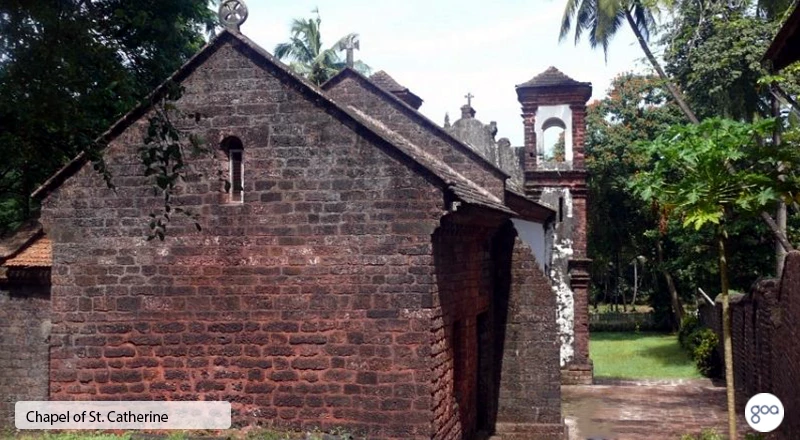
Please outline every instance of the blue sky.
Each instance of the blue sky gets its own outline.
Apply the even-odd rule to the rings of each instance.
[[[440,125],[448,111],[453,122],[458,118],[467,93],[472,92],[476,117],[484,122],[498,121],[499,137],[508,137],[514,145],[523,145],[522,123],[514,86],[524,82],[552,65],[577,80],[593,82],[593,98],[600,99],[606,94],[610,80],[619,72],[645,70],[642,53],[631,31],[625,27],[611,44],[607,63],[601,50],[592,50],[585,40],[575,46],[571,37],[559,44],[558,34],[565,1],[558,0],[498,0],[493,2],[474,0],[290,0],[246,0],[250,16],[241,31],[271,53],[276,44],[288,39],[291,19],[310,16],[313,9],[318,6],[322,19],[322,36],[327,47],[346,34],[354,31],[360,34],[362,50],[355,55],[375,70],[384,70],[424,100],[420,111]]]

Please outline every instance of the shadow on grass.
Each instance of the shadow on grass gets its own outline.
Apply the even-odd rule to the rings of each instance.
[[[634,342],[643,339],[648,339],[654,337],[663,337],[674,336],[670,333],[650,332],[641,332],[637,333],[627,332],[591,332],[591,341],[599,341],[597,342],[606,341],[627,341]]]
[[[636,357],[647,358],[663,366],[685,366],[694,364],[687,353],[682,349],[672,334],[666,333],[646,332],[636,333],[614,332],[602,333],[598,332],[591,335],[591,340],[595,342],[620,342],[628,344],[638,345],[640,341],[647,340],[647,346],[636,349],[634,353]],[[652,338],[659,338],[659,340],[654,342]]]
[[[666,345],[653,347],[649,347],[637,350],[637,355],[653,359],[663,366],[676,366],[691,365],[692,361],[688,357],[681,347],[676,343],[673,345]]]

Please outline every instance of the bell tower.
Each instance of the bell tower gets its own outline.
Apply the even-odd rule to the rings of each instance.
[[[588,294],[590,261],[586,253],[586,217],[587,195],[584,155],[586,104],[592,93],[591,83],[576,81],[553,67],[516,87],[518,99],[522,106],[525,146],[523,165],[524,171],[524,188],[527,195],[556,211],[557,215],[553,233],[553,250],[549,276],[558,300],[558,316],[561,353],[562,384],[591,383],[593,372],[588,350],[589,335],[588,326]]]

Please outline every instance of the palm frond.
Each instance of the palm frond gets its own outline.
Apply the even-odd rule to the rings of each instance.
[[[559,41],[564,40],[570,31],[572,27],[572,19],[575,15],[581,5],[582,1],[580,0],[568,0],[562,17],[562,21],[559,34]],[[580,28],[580,22],[575,22],[576,28]]]

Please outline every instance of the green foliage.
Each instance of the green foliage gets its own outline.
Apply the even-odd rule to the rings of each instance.
[[[0,153],[4,158],[0,171],[0,206],[4,207],[0,221],[0,232],[13,228],[37,209],[28,197],[41,183],[81,151],[87,151],[101,174],[109,178],[98,152],[104,145],[94,142],[102,132],[192,55],[204,44],[203,34],[214,28],[214,16],[206,0],[169,0],[43,1],[11,0],[0,4]]]
[[[687,0],[676,1],[674,9],[675,19],[667,23],[662,41],[665,45],[665,70],[679,83],[695,113],[702,119],[707,117],[722,116],[738,120],[751,121],[759,116],[770,117],[770,97],[765,82],[759,80],[767,74],[761,60],[768,46],[780,27],[781,18],[790,3],[784,2],[698,2]],[[797,95],[800,76],[796,70],[786,69],[781,75],[772,77],[791,93]]]
[[[163,241],[173,215],[180,215],[191,220],[198,231],[202,230],[199,220],[199,214],[182,207],[176,207],[173,197],[180,183],[186,180],[187,174],[193,172],[185,160],[187,147],[191,156],[213,155],[213,151],[198,137],[179,128],[174,120],[187,120],[197,123],[203,118],[199,113],[188,114],[181,112],[174,103],[182,96],[183,88],[174,83],[167,83],[165,94],[153,102],[152,114],[149,118],[149,124],[143,145],[139,151],[141,161],[144,167],[144,176],[152,178],[155,194],[163,197],[163,208],[158,212],[150,213],[148,240],[158,239]],[[223,177],[223,170],[217,170],[218,178],[225,183],[226,191],[230,189],[230,182]]]
[[[689,434],[685,434],[681,436],[681,440],[723,440],[726,438],[713,429],[705,429],[697,436]],[[764,438],[763,434],[751,433],[746,433],[744,436],[744,440],[763,440]]]
[[[667,291],[659,279],[654,241],[657,237],[646,233],[656,222],[648,204],[635,197],[628,188],[628,183],[637,171],[649,166],[650,156],[630,147],[638,141],[655,139],[658,134],[672,125],[683,121],[680,111],[671,102],[662,82],[655,77],[626,73],[614,78],[607,98],[589,105],[587,115],[586,162],[590,199],[603,202],[588,204],[588,218],[604,220],[589,222],[588,241],[589,252],[593,259],[593,282],[595,299],[619,297],[631,298],[634,281],[631,261],[639,256],[645,256],[645,262],[639,265],[639,298],[665,307],[656,307],[656,321],[669,323],[665,316],[671,313]]]
[[[717,118],[710,118],[701,123],[673,127],[651,143],[641,143],[638,147],[654,159],[651,167],[635,175],[630,188],[645,201],[651,201],[658,210],[663,221],[669,218],[679,219],[683,227],[691,227],[697,230],[708,224],[719,226],[730,213],[748,214],[758,212],[781,199],[790,202],[798,197],[798,179],[793,165],[800,164],[800,158],[794,148],[765,144],[775,124],[773,120],[765,120],[750,124]],[[780,169],[779,164],[785,164],[786,168]]]
[[[684,434],[686,435],[681,436],[681,440],[722,440],[725,438],[715,430],[711,429],[705,429],[697,436],[689,434]]]
[[[690,347],[690,336],[701,328],[699,320],[696,316],[691,314],[687,314],[684,318],[681,323],[680,329],[678,333],[678,339],[680,346],[690,352],[692,351]]]
[[[321,18],[317,9],[311,12],[317,15],[313,18],[303,19],[294,19],[291,26],[291,36],[289,41],[275,46],[274,55],[281,60],[286,60],[290,62],[289,66],[296,72],[319,86],[334,76],[341,70],[346,67],[345,61],[341,59],[340,52],[349,44],[357,43],[358,34],[352,33],[340,38],[331,48],[324,48],[322,44],[321,27]],[[354,68],[365,75],[369,74],[370,70],[369,66],[360,61],[354,61]]]
[[[722,371],[722,362],[718,354],[719,338],[712,329],[704,328],[691,335],[689,344],[692,348],[691,355],[696,364],[699,372],[706,377],[719,377]]]
[[[710,377],[719,377],[722,372],[722,361],[719,356],[718,348],[719,344],[719,338],[713,330],[703,327],[696,316],[691,315],[687,315],[682,322],[681,327],[678,333],[678,340],[681,347],[688,353],[695,363],[698,370],[703,376]]]

